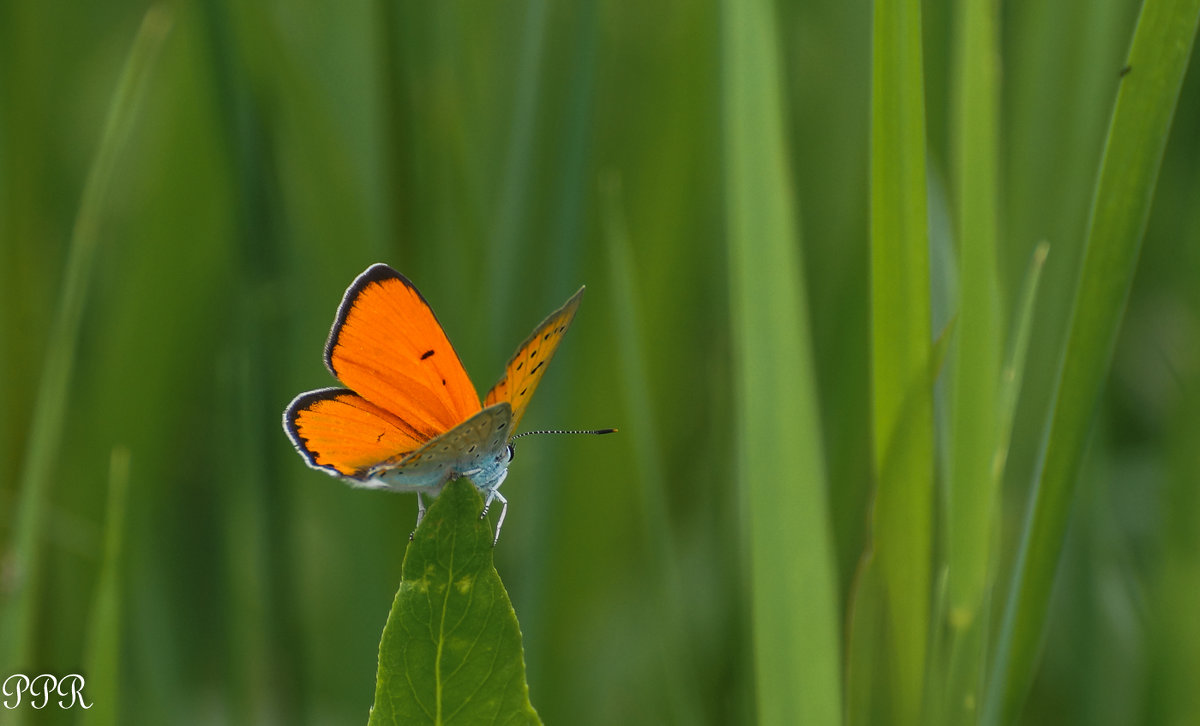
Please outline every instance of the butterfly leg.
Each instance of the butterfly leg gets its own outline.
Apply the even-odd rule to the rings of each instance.
[[[494,548],[498,542],[501,528],[507,512],[508,503],[506,498],[498,492],[499,491],[494,489],[489,491],[483,510],[480,515],[480,519],[485,518],[489,510],[493,500],[500,500],[502,507],[497,523],[493,543]]]
[[[412,541],[414,537],[416,529],[420,524],[424,517],[426,512],[426,508],[420,493],[418,490],[417,495],[418,509],[416,525],[415,524],[414,529],[410,534],[410,541]]]

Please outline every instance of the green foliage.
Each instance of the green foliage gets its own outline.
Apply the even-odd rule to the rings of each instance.
[[[683,2],[581,3],[178,3],[156,8],[123,0],[92,4],[0,4],[0,669],[86,674],[91,712],[0,712],[2,723],[356,723],[373,703],[381,642],[416,507],[414,496],[352,490],[303,464],[279,428],[280,411],[297,392],[332,384],[320,353],[342,290],[367,264],[384,260],[414,280],[432,304],[477,386],[485,391],[531,325],[583,283],[590,291],[523,423],[527,429],[620,427],[620,436],[524,438],[503,489],[511,504],[500,546],[489,549],[520,622],[525,673],[541,719],[581,725],[786,721],[947,724],[1196,723],[1200,577],[1197,438],[1200,374],[1200,75],[1191,70],[1198,0]]]
[[[478,515],[484,505],[478,491],[467,479],[450,482],[428,509],[405,554],[402,579],[380,641],[378,677],[369,724],[541,724],[529,700],[519,626],[511,604],[492,561],[492,532],[488,521]]]

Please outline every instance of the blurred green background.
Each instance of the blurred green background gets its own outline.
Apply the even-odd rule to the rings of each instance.
[[[495,557],[524,633],[531,698],[546,723],[752,723],[756,713],[742,505],[737,489],[722,103],[722,27],[714,2],[251,3],[195,1],[169,5],[171,27],[154,59],[101,203],[59,441],[47,476],[27,672],[76,672],[115,683],[121,723],[363,723],[373,696],[378,643],[416,511],[415,497],[352,490],[304,466],[280,428],[281,410],[297,392],[333,384],[320,353],[342,291],[370,263],[384,260],[416,282],[436,311],[478,388],[486,392],[521,339],[582,283],[589,287],[579,314],[523,423],[523,429],[620,427],[619,436],[524,439],[503,490],[512,504]],[[1186,78],[1125,320],[1090,442],[1038,674],[1021,723],[1190,723],[1200,710],[1200,560],[1200,77]],[[69,244],[112,95],[147,6],[142,3],[1,3],[0,22],[0,565],[14,538],[40,384],[54,351],[53,323],[66,295]],[[784,123],[804,264],[841,613],[865,537],[870,492],[868,194],[871,3],[829,0],[777,4],[771,29],[781,51]],[[1035,243],[1050,242],[1006,478],[1000,568],[1008,567],[1042,437],[1103,141],[1139,2],[1025,0],[1002,4],[1001,193],[998,275],[1003,308],[1009,316]],[[954,315],[954,244],[946,189],[953,4],[924,4],[934,334]],[[117,671],[100,677],[84,670],[104,549],[106,500],[113,481],[127,481],[117,580]],[[0,596],[15,573],[0,566]]]

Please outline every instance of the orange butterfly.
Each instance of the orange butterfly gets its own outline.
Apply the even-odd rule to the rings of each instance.
[[[506,366],[505,374],[481,402],[459,358],[427,302],[409,280],[385,264],[376,263],[358,276],[346,291],[325,346],[325,365],[348,388],[325,388],[300,394],[285,409],[282,426],[308,464],[356,486],[418,493],[418,526],[425,511],[420,492],[437,493],[451,478],[468,477],[485,496],[484,517],[494,499],[502,503],[494,541],[498,541],[508,502],[498,491],[513,457],[512,435],[581,301],[583,287],[536,328]]]

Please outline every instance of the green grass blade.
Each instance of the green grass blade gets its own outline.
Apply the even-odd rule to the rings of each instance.
[[[884,659],[880,657],[879,644],[884,642],[885,632],[882,583],[874,563],[874,551],[867,551],[860,563],[853,582],[847,610],[848,625],[846,671],[846,723],[852,726],[886,723],[890,708]]]
[[[484,502],[470,480],[460,479],[450,482],[430,506],[405,555],[402,580],[381,638],[375,700],[369,720],[370,725],[472,723],[541,724],[529,700],[519,626],[506,591],[493,564],[493,534],[489,520],[478,517]]]
[[[956,158],[960,276],[960,308],[954,350],[955,368],[952,403],[952,427],[946,520],[951,619],[966,624],[973,619],[984,589],[989,537],[987,531],[995,499],[995,481],[991,481],[1000,365],[1000,327],[996,267],[997,209],[997,32],[995,0],[969,0],[960,4],[957,93]]]
[[[978,541],[966,543],[982,550],[980,561],[971,563],[981,568],[983,591],[971,610],[956,609],[949,603],[934,622],[946,622],[949,627],[949,643],[936,651],[944,661],[937,669],[940,714],[937,723],[977,724],[983,681],[986,676],[985,661],[996,564],[996,558],[987,552],[1000,537],[995,525],[998,501],[990,501],[988,517],[981,517],[981,531],[977,533]],[[998,487],[1004,474],[1018,394],[1020,390],[1033,321],[1033,305],[1049,245],[1043,242],[1035,249],[1020,297],[1007,353],[993,401],[996,408],[993,450],[989,452],[990,472],[977,474],[982,482],[991,477],[993,486]],[[948,548],[963,544],[949,541]],[[947,559],[956,559],[952,553]]]
[[[798,232],[783,124],[781,80],[773,4],[764,0],[727,0],[722,3],[722,50],[724,141],[728,241],[731,261],[730,293],[733,331],[740,489],[746,513],[745,532],[751,565],[751,600],[758,720],[762,724],[835,724],[841,719],[840,643],[834,563],[802,267],[797,252]]]
[[[931,335],[930,282],[925,167],[926,159],[920,4],[918,0],[877,0],[874,9],[872,96],[870,230],[872,310],[872,392],[874,461],[877,489],[874,507],[874,544],[884,599],[886,671],[894,724],[911,724],[920,721],[929,625],[932,527],[933,445],[932,390],[930,375]]]
[[[997,273],[999,67],[997,9],[995,0],[968,0],[958,3],[955,89],[955,162],[960,303],[955,343],[948,472],[945,501],[946,611],[950,653],[949,668],[937,670],[949,678],[943,692],[946,723],[973,723],[981,689],[986,624],[981,614],[989,578],[994,519],[999,481],[993,468],[998,422],[997,407],[1000,384],[1001,328]]]
[[[994,475],[998,478],[1002,476],[1005,468],[1012,435],[1018,397],[1022,384],[1034,319],[1034,306],[1049,248],[1049,244],[1043,241],[1037,245],[1031,258],[1019,298],[1002,374],[998,408],[999,412],[998,435],[993,465]]]
[[[686,629],[688,603],[684,602],[685,584],[680,568],[680,559],[670,525],[670,509],[665,485],[668,480],[654,414],[640,321],[645,320],[636,285],[634,260],[620,198],[620,184],[617,178],[609,177],[604,185],[605,224],[618,335],[623,343],[617,352],[622,376],[621,390],[629,413],[626,435],[631,435],[641,482],[636,488],[639,494],[645,540],[650,544],[657,594],[660,652],[663,663],[664,698],[669,705],[672,721],[676,723],[698,723],[703,721],[696,698],[688,692],[687,685],[699,682],[692,665],[696,662]]]
[[[1179,366],[1183,384],[1176,389],[1179,399],[1167,424],[1169,473],[1166,477],[1163,504],[1164,517],[1158,535],[1163,543],[1162,575],[1149,595],[1147,614],[1150,671],[1148,677],[1155,684],[1158,695],[1145,722],[1167,724],[1186,724],[1200,717],[1200,689],[1196,688],[1195,674],[1200,673],[1200,620],[1194,616],[1200,609],[1200,549],[1195,546],[1196,532],[1200,531],[1200,509],[1197,505],[1197,484],[1200,480],[1200,458],[1196,452],[1196,443],[1200,439],[1200,388],[1200,352],[1194,348],[1190,367]],[[1200,245],[1178,262],[1183,266],[1183,279],[1198,279],[1200,273]],[[1191,226],[1191,240],[1200,241],[1200,219],[1194,219]],[[1200,312],[1200,290],[1192,289],[1191,308]],[[1193,200],[1200,192],[1200,177],[1190,187]]]
[[[84,657],[88,700],[94,708],[89,711],[88,723],[100,725],[120,723],[118,715],[121,662],[121,599],[120,594],[121,568],[130,462],[130,451],[119,446],[112,453],[111,457],[103,556],[90,619],[87,650]]]
[[[492,288],[488,306],[494,311],[493,323],[500,319],[501,311],[510,310],[514,281],[519,277],[514,272],[519,261],[525,257],[529,204],[528,200],[533,191],[533,183],[537,113],[542,81],[541,65],[543,60],[550,3],[545,0],[535,0],[528,4],[519,47],[518,84],[504,169],[504,181],[490,240],[487,246],[489,278]],[[507,345],[499,341],[503,326],[495,324],[488,326],[493,338],[490,348],[501,351]]]
[[[1042,638],[1055,573],[1064,540],[1090,422],[1111,361],[1114,344],[1132,281],[1165,145],[1200,16],[1200,0],[1149,0],[1143,5],[1128,57],[1128,72],[1113,81],[1120,84],[1093,199],[1086,244],[1047,437],[1004,618],[987,697],[985,724],[1010,723],[1015,719],[1033,676]]]
[[[849,700],[847,706],[848,722],[852,724],[892,723],[896,719],[898,699],[913,698],[896,690],[895,660],[891,654],[894,642],[888,631],[892,626],[884,571],[880,564],[879,539],[876,533],[881,513],[872,508],[870,520],[872,529],[851,590],[849,611],[850,617],[848,677],[847,691]],[[924,405],[947,356],[954,323],[952,319],[933,343],[927,368],[901,405],[900,416],[902,420],[912,420],[914,410]],[[897,476],[897,468],[910,465],[911,458],[901,454],[913,447],[916,436],[923,435],[918,426],[899,427],[884,458],[879,480],[894,481]],[[944,576],[940,576],[937,609],[944,609]],[[923,695],[919,693],[915,695],[919,703]],[[938,684],[926,684],[927,689]]]
[[[110,105],[96,153],[86,180],[68,251],[58,306],[48,340],[47,356],[36,399],[21,478],[9,565],[13,574],[4,591],[0,591],[0,672],[18,672],[30,667],[33,656],[33,634],[35,630],[39,541],[43,531],[48,493],[58,459],[80,329],[107,194],[111,186],[117,162],[137,116],[141,97],[171,23],[171,12],[166,6],[154,6],[146,13],[129,52]]]

